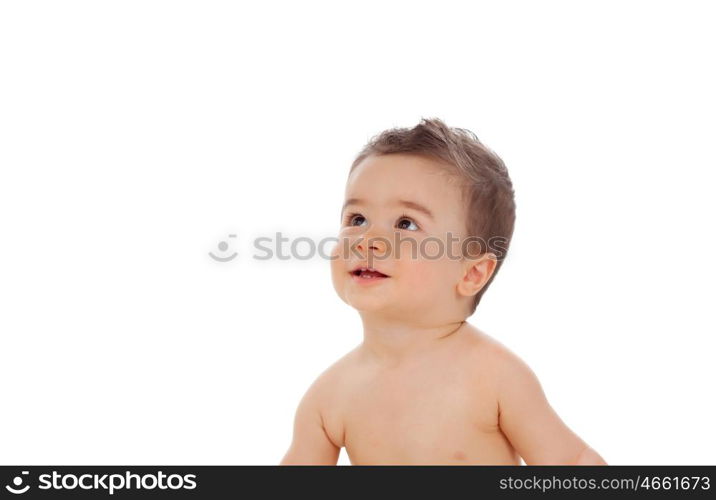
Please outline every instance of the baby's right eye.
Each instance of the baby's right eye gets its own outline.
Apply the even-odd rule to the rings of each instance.
[[[353,226],[356,224],[354,224],[356,220],[361,220],[365,221],[365,219],[362,215],[354,213],[350,213],[345,216],[344,220],[344,224],[349,226]]]

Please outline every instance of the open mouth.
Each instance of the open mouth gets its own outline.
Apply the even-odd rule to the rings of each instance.
[[[357,268],[350,272],[351,275],[365,279],[371,279],[388,278],[389,276],[382,273],[372,268],[361,267]]]

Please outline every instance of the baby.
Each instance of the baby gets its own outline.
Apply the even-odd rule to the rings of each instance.
[[[533,371],[504,345],[467,322],[502,264],[512,235],[515,218],[514,191],[504,162],[467,130],[450,128],[438,119],[423,119],[415,128],[390,129],[371,139],[352,164],[346,187],[339,241],[330,255],[333,285],[340,298],[359,312],[363,327],[363,342],[322,372],[308,389],[296,409],[292,442],[280,464],[335,465],[342,446],[353,465],[441,465],[454,464],[521,465],[521,459],[527,464],[606,464],[604,460],[563,422],[550,405]]]

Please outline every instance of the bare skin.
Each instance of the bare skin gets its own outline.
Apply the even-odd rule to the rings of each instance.
[[[447,241],[446,233],[465,235],[464,203],[458,188],[432,160],[403,154],[368,157],[350,174],[346,189],[346,200],[361,200],[347,205],[348,221],[343,223],[340,237],[355,243],[359,255],[351,254],[337,244],[331,264],[334,287],[341,299],[359,311],[363,324],[363,342],[320,374],[304,395],[295,414],[292,443],[280,464],[335,465],[343,446],[353,465],[465,465],[472,464],[501,465],[540,464],[607,464],[598,454],[564,424],[548,402],[535,374],[521,359],[497,341],[467,322],[470,301],[494,273],[495,255],[487,254],[458,260],[445,258],[412,258],[409,250],[398,255],[383,242],[375,240],[397,230],[419,241],[429,237]],[[365,263],[389,276],[378,283],[360,284],[350,272]],[[429,209],[430,216],[397,203],[407,198]]]
[[[519,456],[499,429],[496,391],[484,358],[488,348],[481,349],[479,332],[464,322],[456,331],[434,341],[434,347],[401,364],[393,365],[379,359],[364,346],[358,348],[336,366],[335,380],[345,380],[345,387],[331,385],[329,375],[326,390],[337,404],[327,407],[325,426],[328,439],[339,448],[345,447],[352,464],[520,464]]]

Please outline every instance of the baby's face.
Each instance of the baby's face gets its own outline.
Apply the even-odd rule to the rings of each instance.
[[[333,284],[341,299],[361,312],[378,312],[390,318],[433,318],[437,314],[461,311],[463,307],[458,301],[466,299],[458,294],[456,287],[463,275],[463,261],[460,257],[460,243],[465,236],[465,209],[460,189],[454,177],[446,174],[444,168],[429,159],[407,153],[367,157],[357,166],[348,178],[338,244],[333,249],[331,265]],[[388,276],[384,278],[361,278],[350,273],[358,266],[371,267]],[[448,234],[452,235],[453,242],[448,253]]]

